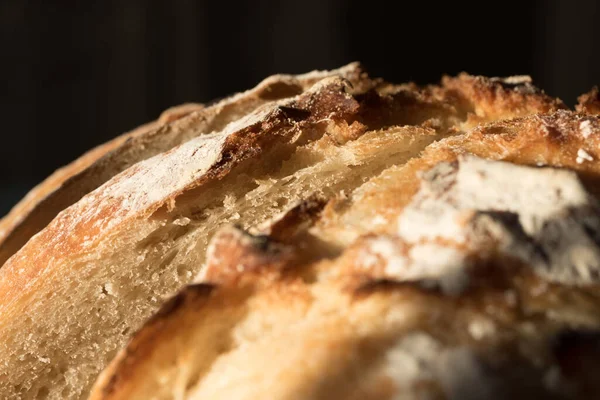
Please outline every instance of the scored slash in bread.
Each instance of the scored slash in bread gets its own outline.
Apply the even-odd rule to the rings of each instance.
[[[527,229],[515,230],[514,208],[491,210],[494,201],[468,203],[470,195],[451,194],[439,208],[461,214],[465,239],[461,244],[444,237],[424,238],[417,244],[397,227],[404,210],[413,210],[417,220],[428,203],[420,182],[443,161],[448,175],[460,177],[460,166],[481,162],[461,154],[530,165],[562,166],[581,172],[582,187],[574,172],[558,181],[579,189],[577,198],[554,196],[559,211],[582,206],[572,224],[580,237],[594,234],[595,225],[580,225],[597,206],[582,193],[594,194],[595,168],[596,117],[566,111],[563,103],[544,94],[524,78],[491,79],[466,75],[444,79],[440,86],[395,85],[369,78],[356,63],[336,71],[269,78],[266,92],[253,90],[224,101],[228,113],[204,115],[211,105],[132,139],[65,182],[101,173],[97,188],[73,191],[83,198],[63,210],[0,268],[0,395],[9,398],[86,399],[97,376],[121,349],[118,357],[98,382],[93,398],[320,398],[340,390],[336,397],[378,398],[420,390],[440,396],[455,393],[438,381],[457,377],[436,375],[437,360],[424,359],[429,380],[421,377],[420,348],[428,348],[432,355],[449,350],[448,364],[479,365],[467,339],[469,317],[485,318],[485,303],[515,279],[527,289],[535,283],[553,285],[579,299],[590,312],[580,314],[583,321],[595,310],[582,293],[595,283],[594,269],[569,256],[569,243],[559,263],[552,254],[534,260],[529,252],[549,244]],[[543,317],[514,319],[533,324],[532,339],[549,336]],[[532,369],[527,355],[515,354],[515,365],[537,378],[541,369]],[[505,271],[505,255],[523,239],[529,243]],[[399,376],[392,373],[408,357],[418,370]],[[181,294],[143,328],[143,324],[169,297],[184,289]],[[502,337],[507,348],[520,343],[518,334]],[[505,169],[483,162],[483,173]],[[385,380],[381,371],[388,356],[392,358]],[[62,185],[54,193],[69,194],[68,185]],[[548,225],[561,235],[560,221]],[[491,221],[475,218],[472,207]],[[185,289],[196,278],[206,283]],[[532,220],[548,221],[532,211]],[[506,186],[509,191],[532,189]],[[596,251],[587,241],[585,251]],[[439,321],[430,315],[448,315]],[[492,387],[483,380],[482,391]],[[498,219],[491,211],[504,212]],[[415,203],[423,195],[425,204]]]

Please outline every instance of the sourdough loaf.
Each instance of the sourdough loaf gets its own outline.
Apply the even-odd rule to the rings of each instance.
[[[600,363],[600,205],[597,199],[600,185],[600,119],[564,110],[489,124],[433,143],[407,163],[393,165],[354,189],[327,200],[305,199],[275,218],[256,227],[223,227],[214,235],[208,248],[206,264],[194,284],[184,289],[145,324],[99,378],[90,399],[380,399],[417,399],[599,398],[597,375]],[[393,135],[392,130],[377,135]]]
[[[418,176],[457,176],[462,164],[488,167],[482,159],[461,158],[463,153],[526,164],[572,166],[592,182],[595,178],[593,149],[577,164],[575,147],[584,143],[572,132],[584,122],[592,138],[598,127],[595,118],[566,111],[564,104],[533,87],[527,78],[491,79],[466,75],[445,78],[439,86],[394,85],[368,77],[356,63],[336,71],[313,73],[299,77],[275,76],[251,91],[197,111],[128,140],[61,184],[53,191],[74,201],[10,258],[0,270],[0,395],[9,398],[86,399],[97,375],[168,297],[184,290],[139,332],[97,383],[94,398],[237,398],[317,398],[336,388],[343,399],[356,391],[378,399],[386,393],[412,393],[412,383],[380,382],[379,364],[395,341],[411,350],[413,336],[437,353],[454,343],[470,347],[464,336],[469,315],[484,317],[482,302],[498,292],[486,288],[486,274],[471,281],[463,260],[479,254],[479,240],[467,217],[463,243],[446,237],[421,238],[402,234],[396,223],[406,209],[414,211],[409,223],[426,232],[419,219],[429,217],[427,191]],[[506,273],[507,285],[528,271],[542,282],[564,272],[548,261],[547,272],[523,255],[523,268]],[[594,282],[564,274],[564,279],[548,281],[576,295]],[[492,204],[466,201],[471,193],[454,195],[460,200],[433,212],[441,216],[448,207],[463,211]],[[444,306],[437,311],[456,323],[452,330],[421,313]],[[386,257],[400,258],[423,241],[420,254],[387,267]],[[349,379],[368,365],[373,360],[372,381]],[[482,298],[463,298],[480,279]],[[496,240],[481,240],[481,245],[494,254]],[[561,181],[576,188],[577,177],[573,172]],[[94,185],[79,188],[85,177],[98,177]],[[453,279],[446,279],[447,260],[453,260]],[[511,231],[505,234],[516,242],[530,240]],[[290,361],[304,366],[296,369],[277,369]],[[265,374],[245,376],[258,366]],[[325,365],[336,358],[340,371]],[[182,289],[196,278],[205,283]],[[453,185],[432,180],[431,187]],[[511,253],[498,244],[499,254]],[[581,216],[573,226],[581,231]],[[505,170],[492,162],[491,170]],[[519,337],[505,339],[512,345]],[[446,343],[442,333],[449,330]]]

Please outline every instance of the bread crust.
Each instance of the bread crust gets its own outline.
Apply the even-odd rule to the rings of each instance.
[[[578,97],[578,103],[576,106],[576,110],[583,113],[594,115],[600,115],[600,91],[596,85],[591,91],[582,95]]]
[[[170,108],[161,114],[158,120],[144,125],[93,149],[69,165],[58,170],[43,182],[37,186],[0,221],[0,267],[34,235],[44,228],[58,213],[78,201],[86,194],[97,188],[114,176],[135,164],[148,158],[177,146],[194,137],[221,129],[229,122],[242,117],[261,105],[300,94],[319,80],[328,76],[340,75],[357,85],[356,90],[361,91],[367,90],[369,84],[360,78],[365,74],[358,63],[352,63],[337,70],[331,71],[315,71],[300,75],[275,75],[265,79],[254,88],[221,100],[207,106],[192,103]]]
[[[62,211],[5,263],[0,274],[0,393],[8,397],[52,391],[50,396],[83,397],[101,368],[160,303],[160,297],[180,288],[196,273],[203,269],[205,240],[226,220],[214,218],[219,215],[251,225],[285,210],[276,222],[256,227],[252,234],[270,234],[267,242],[233,230],[216,253],[238,254],[225,269],[222,261],[209,260],[203,273],[220,286],[253,287],[254,281],[277,282],[282,277],[311,281],[318,270],[311,265],[338,256],[353,240],[382,227],[365,217],[391,218],[418,182],[407,174],[387,191],[368,194],[378,201],[353,203],[343,190],[368,192],[367,178],[393,171],[433,142],[445,138],[452,149],[452,136],[465,137],[471,125],[507,118],[507,130],[518,117],[562,108],[562,103],[536,91],[510,87],[492,79],[465,77],[448,80],[439,87],[396,86],[368,78],[357,65],[340,70],[297,77],[275,77],[252,91],[195,112],[124,143],[116,152],[109,152],[83,172],[65,182],[73,185],[85,175],[107,181]],[[335,290],[326,284],[322,290],[334,293],[344,307],[353,297],[347,297],[369,282],[359,280],[336,283]],[[58,378],[65,368],[80,375],[60,390]],[[306,292],[306,287],[285,285],[276,294],[293,300],[294,289]],[[305,233],[309,226],[318,226],[324,233],[320,236]],[[250,293],[234,291],[225,298],[238,296],[242,304]],[[247,308],[232,307],[235,317]],[[63,184],[57,193],[72,194]],[[384,276],[375,280],[388,288]],[[406,164],[418,171],[416,161]],[[260,200],[263,187],[268,199]],[[25,331],[34,333],[30,338],[21,334]],[[235,264],[242,257],[246,266]],[[310,298],[310,293],[303,294],[302,301]],[[287,210],[287,201],[296,204]],[[368,214],[362,204],[376,214]],[[477,142],[464,141],[475,147]]]
[[[35,187],[0,220],[0,266],[25,243],[31,237],[44,227],[55,217],[58,212],[77,201],[84,193],[80,190],[75,190],[63,199],[58,198],[61,190],[65,191],[69,190],[67,181],[81,174],[85,174],[86,170],[109,153],[115,151],[131,138],[141,136],[162,126],[203,108],[201,104],[188,103],[166,109],[157,120],[143,125],[92,149],[68,165],[59,169]]]
[[[482,179],[495,179],[500,171],[509,183],[494,192],[493,181],[480,196],[466,192],[465,201],[478,196],[457,227],[462,232],[481,226],[479,217],[487,212],[483,204],[501,204],[520,218],[527,235],[527,212],[546,216],[543,204],[552,192],[559,196],[548,204],[559,208],[564,198],[552,185],[569,194],[585,214],[558,214],[559,225],[573,223],[567,232],[553,234],[566,239],[584,225],[590,240],[573,242],[597,252],[599,202],[590,193],[598,194],[600,165],[594,152],[593,161],[577,162],[577,149],[595,149],[600,139],[600,118],[563,110],[542,114],[482,125],[467,133],[433,143],[421,155],[401,167],[386,170],[341,201],[332,199],[324,208],[315,206],[310,218],[298,218],[298,204],[272,222],[273,229],[263,226],[256,237],[238,228],[227,227],[213,237],[202,282],[184,289],[141,329],[99,377],[90,399],[186,398],[353,398],[386,399],[394,396],[448,398],[496,398],[536,396],[546,398],[594,398],[600,389],[586,369],[600,366],[596,350],[600,320],[600,302],[595,294],[600,287],[600,274],[589,272],[600,266],[600,257],[582,267],[578,280],[564,280],[558,268],[570,268],[547,252],[548,272],[535,267],[535,258],[521,258],[519,249],[504,246],[499,231],[478,231],[461,242],[456,234],[436,233],[434,224],[423,230],[418,220],[409,226],[409,215],[446,196],[457,205],[462,183],[444,177],[473,170]],[[303,246],[316,240],[337,244],[334,257],[313,247],[311,256],[303,258]],[[449,287],[433,265],[443,265],[444,274],[457,268],[467,283]],[[500,208],[486,215],[509,230],[520,223]],[[516,237],[519,244],[543,243],[542,236]],[[340,231],[355,231],[354,240],[340,241]],[[520,203],[519,196],[529,197],[532,212]],[[588,120],[591,134],[582,134],[581,123]],[[540,190],[539,201],[534,192],[520,192],[519,188]],[[488,203],[511,198],[513,203]],[[572,344],[580,340],[585,351]],[[551,247],[560,246],[554,237]],[[214,321],[227,321],[216,327]],[[561,256],[570,252],[562,247]]]
[[[121,238],[143,235],[136,240],[141,241],[151,232],[139,226],[156,227],[155,213],[173,213],[183,195],[195,197],[204,185],[224,179],[232,169],[249,170],[254,160],[285,157],[281,153],[292,152],[296,146],[309,143],[339,124],[339,130],[351,129],[347,124],[359,112],[359,104],[350,92],[349,82],[340,76],[321,80],[308,91],[298,96],[266,105],[226,126],[221,132],[197,137],[165,153],[136,164],[59,214],[52,222],[7,262],[0,272],[0,284],[3,288],[0,301],[0,318],[7,323],[0,326],[0,347],[3,360],[0,364],[0,394],[8,396],[22,396],[41,381],[36,370],[48,371],[45,354],[32,361],[40,366],[15,372],[22,357],[30,358],[31,352],[12,346],[13,340],[29,342],[23,346],[46,346],[41,352],[55,354],[62,352],[60,342],[43,338],[51,333],[67,346],[74,341],[89,341],[88,337],[80,336],[74,327],[46,319],[42,315],[51,310],[34,314],[34,308],[53,308],[53,302],[62,302],[54,293],[91,284],[92,303],[84,299],[75,312],[82,318],[97,311],[93,303],[97,300],[93,287],[101,287],[101,299],[112,292],[112,287],[88,278],[78,282],[78,271],[88,271],[93,268],[97,276],[104,275],[115,266],[108,259],[125,256],[132,258],[130,245],[124,245]],[[70,399],[86,396],[93,379],[110,354],[110,341],[123,341],[119,333],[94,347],[91,342],[82,348],[93,350],[96,363],[80,385],[67,387]],[[21,332],[31,328],[18,328],[21,324],[38,326],[39,336],[23,337]],[[68,300],[56,309],[67,319],[72,318],[62,311],[71,305]],[[14,377],[18,373],[38,377],[24,380]],[[100,318],[97,323],[111,329],[115,328]],[[76,361],[69,358],[62,362],[72,366]],[[33,396],[39,390],[50,390],[46,386],[32,391]],[[144,306],[146,316],[153,307]],[[48,323],[55,324],[47,328],[41,328]],[[35,301],[41,296],[47,300]]]
[[[326,78],[303,97],[257,111],[229,125],[219,134],[198,138],[166,153],[133,166],[58,215],[47,228],[31,239],[29,243],[10,259],[0,271],[0,285],[3,289],[0,295],[0,318],[10,307],[24,288],[29,288],[47,270],[52,270],[56,261],[70,259],[73,255],[91,251],[106,237],[111,236],[111,230],[128,224],[131,219],[146,219],[163,206],[172,209],[178,196],[200,186],[208,181],[223,177],[236,165],[249,158],[259,156],[266,142],[275,143],[278,139],[289,140],[292,133],[323,119],[339,121],[358,111],[358,103],[345,92],[346,83],[340,78]],[[312,113],[294,113],[295,107],[301,108],[309,106]],[[15,265],[30,265],[25,271]],[[183,176],[181,180],[173,181],[173,176]],[[275,138],[270,136],[277,131]]]

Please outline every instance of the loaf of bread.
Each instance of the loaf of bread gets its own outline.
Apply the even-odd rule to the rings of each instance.
[[[532,86],[528,77],[487,78],[465,75],[444,78],[439,86],[396,85],[368,77],[358,64],[334,71],[268,78],[255,89],[195,111],[124,142],[53,189],[73,202],[17,251],[0,270],[0,396],[8,398],[91,399],[286,399],[497,398],[534,396],[552,398],[592,396],[599,391],[593,370],[600,361],[598,280],[600,276],[599,162],[600,120],[584,109],[576,112]],[[97,188],[67,185],[79,176],[98,177]],[[39,200],[33,210],[47,207]]]

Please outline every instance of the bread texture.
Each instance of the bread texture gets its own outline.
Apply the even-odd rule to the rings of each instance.
[[[327,201],[299,203],[265,225],[255,228],[224,227],[214,236],[208,249],[208,258],[196,284],[185,288],[143,327],[100,377],[91,399],[331,399],[441,398],[446,399],[568,398],[598,398],[600,389],[594,373],[600,366],[599,340],[600,314],[600,219],[598,195],[600,165],[594,161],[600,138],[600,121],[595,117],[562,111],[488,124],[429,145],[422,154],[401,165],[391,167],[352,190]],[[587,149],[592,159],[580,161],[580,149]]]
[[[44,228],[57,214],[132,165],[177,146],[199,135],[221,130],[229,123],[244,116],[260,106],[270,102],[299,94],[324,77],[336,75],[341,76],[351,82],[357,82],[362,72],[360,65],[353,63],[334,71],[315,71],[301,75],[278,75],[267,78],[252,89],[221,100],[206,106],[192,103],[170,108],[162,113],[158,120],[144,125],[90,151],[69,165],[60,169],[36,187],[0,221],[0,267],[35,234]],[[181,120],[186,114],[191,116]]]
[[[4,217],[0,221],[0,267],[35,234],[45,227],[60,211],[79,200],[83,195],[100,185],[105,178],[90,173],[93,169],[94,163],[103,164],[104,158],[119,158],[118,154],[123,145],[130,139],[149,134],[162,126],[178,119],[192,112],[203,109],[203,105],[190,103],[174,107],[164,111],[157,120],[143,125],[87,152],[82,156],[68,165],[59,169],[41,183],[35,187]],[[70,180],[76,180],[86,181],[85,185],[81,184],[74,187]],[[107,168],[103,165],[102,170]]]
[[[470,245],[468,233],[456,246],[450,237],[422,238],[422,245],[438,246],[433,251],[405,258],[416,244],[400,231],[396,220],[413,208],[416,227],[421,227],[419,170],[425,173],[445,161],[449,176],[456,175],[462,162],[474,169],[487,163],[483,159],[501,159],[520,164],[572,165],[589,180],[594,181],[594,150],[584,154],[575,149],[584,139],[574,137],[582,122],[589,121],[588,140],[595,140],[596,118],[563,110],[563,102],[548,97],[525,78],[489,79],[464,75],[448,77],[438,86],[395,85],[369,78],[356,63],[333,72],[269,78],[269,90],[256,89],[225,101],[230,111],[206,122],[205,107],[124,144],[121,159],[92,164],[107,181],[61,212],[0,268],[0,395],[9,398],[86,399],[97,376],[119,351],[115,360],[99,379],[91,398],[389,398],[394,393],[412,394],[413,382],[408,378],[418,375],[422,393],[447,393],[433,371],[429,382],[416,373],[407,375],[408,383],[382,379],[382,357],[412,359],[420,372],[419,349],[427,346],[434,355],[458,344],[467,346],[464,361],[476,371],[464,324],[471,315],[496,321],[482,304],[488,301],[486,274],[481,279],[481,295],[471,295],[470,269],[458,260],[451,266],[458,277],[446,280],[446,261],[479,255],[479,242]],[[564,289],[565,293],[588,290],[595,278],[583,279],[573,272],[567,259],[565,270],[519,258],[506,276],[508,286],[531,271],[532,282],[536,279]],[[387,255],[415,264],[408,276],[399,265],[386,266]],[[569,187],[577,187],[576,173],[568,173]],[[443,316],[441,320],[428,317],[429,309]],[[506,344],[518,343],[519,335],[507,337]],[[495,240],[482,241],[494,253]],[[184,290],[161,309],[164,300]],[[185,288],[195,279],[204,283]],[[144,155],[130,159],[124,155],[140,153]],[[160,308],[161,311],[146,324],[143,323]],[[459,201],[455,208],[469,209]]]

